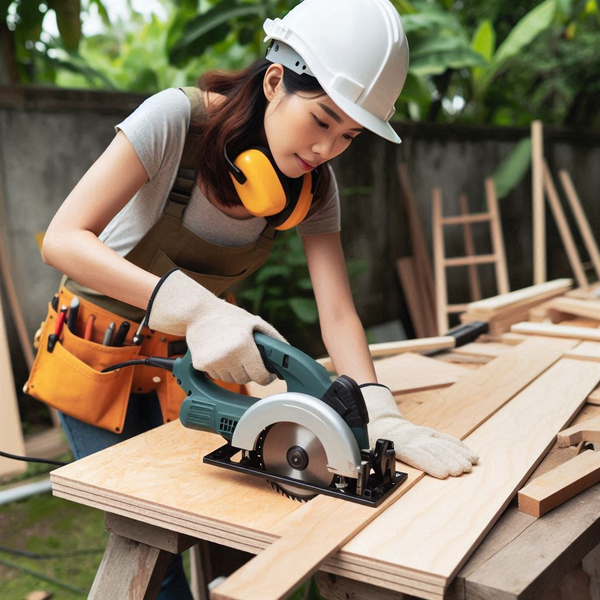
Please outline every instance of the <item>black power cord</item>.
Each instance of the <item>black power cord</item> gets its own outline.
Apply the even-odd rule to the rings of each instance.
[[[29,457],[25,457],[17,455],[10,454],[2,451],[0,451],[0,456],[11,459],[16,460],[20,460],[26,462],[34,462],[48,464],[58,466],[64,466],[71,463],[68,463],[46,459]]]
[[[128,361],[116,364],[106,368],[101,373],[105,373],[129,366],[142,365],[151,366],[163,369],[172,372],[174,363],[176,359],[157,357],[147,357],[149,358]],[[71,463],[68,463],[39,458],[27,457],[7,453],[0,450],[0,456],[14,460],[20,460],[26,462],[33,462],[58,466],[64,466]]]

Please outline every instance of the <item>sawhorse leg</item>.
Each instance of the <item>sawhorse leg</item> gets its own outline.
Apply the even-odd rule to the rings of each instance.
[[[105,553],[88,598],[92,600],[155,600],[159,592],[165,572],[173,554],[181,553],[198,542],[195,538],[111,513],[105,513],[105,528],[111,533]]]

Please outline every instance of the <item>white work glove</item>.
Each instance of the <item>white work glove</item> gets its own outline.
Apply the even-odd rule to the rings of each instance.
[[[232,383],[244,384],[252,381],[266,386],[276,378],[267,370],[254,339],[253,331],[258,331],[278,340],[287,343],[277,330],[262,319],[219,298],[179,270],[173,270],[165,275],[156,286],[148,305],[146,323],[151,329],[179,336],[185,336],[191,354],[194,368],[206,372],[211,378]]]
[[[472,471],[472,465],[478,461],[479,457],[457,438],[437,431],[429,427],[417,426],[405,420],[401,415],[391,391],[385,386],[378,384],[365,384],[360,386],[364,397],[369,415],[368,431],[370,448],[374,448],[378,439],[386,439],[393,442],[397,458],[402,461],[435,477],[443,479],[450,475],[455,476]]]

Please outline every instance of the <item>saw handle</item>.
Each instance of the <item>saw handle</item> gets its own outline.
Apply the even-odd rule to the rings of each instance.
[[[286,382],[288,392],[296,392],[305,393],[320,398],[331,385],[331,380],[325,368],[299,349],[259,332],[254,332],[254,338],[267,370]]]

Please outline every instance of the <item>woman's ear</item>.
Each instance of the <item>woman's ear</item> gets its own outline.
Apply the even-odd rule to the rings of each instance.
[[[274,64],[270,65],[265,74],[263,82],[263,89],[268,102],[272,101],[279,92],[283,90],[283,77],[284,69],[282,65],[275,62]]]

